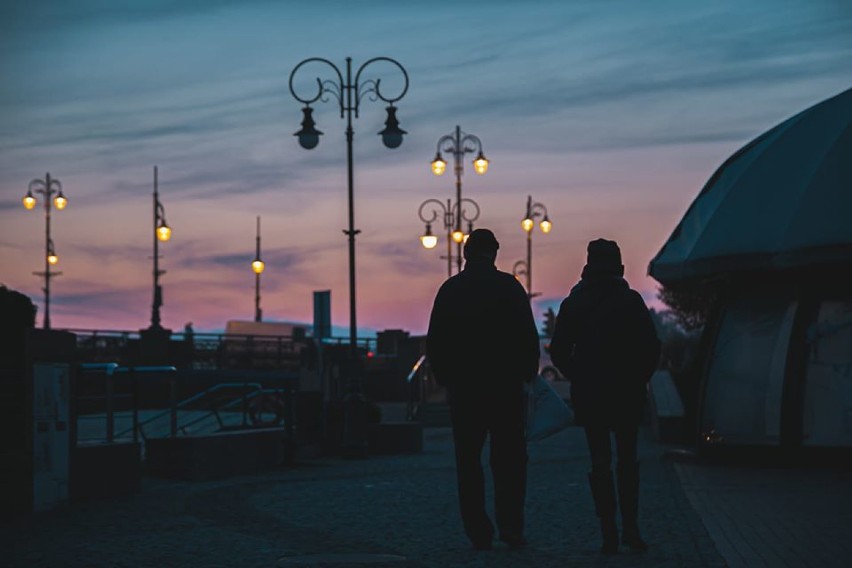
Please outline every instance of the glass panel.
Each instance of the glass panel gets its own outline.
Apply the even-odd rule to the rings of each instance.
[[[781,398],[788,344],[797,303],[782,298],[746,298],[733,302],[727,309],[715,344],[708,374],[702,417],[702,434],[706,442],[737,445],[777,445],[779,441]]]
[[[808,330],[809,356],[805,381],[805,393],[803,423],[803,444],[807,446],[852,446],[852,300],[822,302],[816,323]]]

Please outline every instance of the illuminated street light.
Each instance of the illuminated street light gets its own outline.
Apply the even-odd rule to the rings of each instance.
[[[149,330],[164,331],[161,325],[160,308],[163,304],[162,297],[162,289],[159,283],[159,277],[167,272],[159,268],[159,242],[165,242],[170,240],[172,232],[166,221],[164,208],[159,199],[158,190],[158,168],[154,165],[153,206],[153,234],[153,296],[151,321]]]
[[[45,267],[44,272],[34,272],[33,274],[44,278],[44,290],[45,298],[43,329],[50,329],[50,283],[52,278],[61,275],[61,272],[52,272],[50,268],[58,263],[59,258],[54,249],[53,241],[51,237],[51,205],[55,206],[57,210],[62,210],[68,205],[68,200],[64,195],[59,180],[52,178],[48,172],[44,179],[35,179],[30,182],[27,192],[22,201],[24,206],[28,210],[34,209],[37,204],[37,200],[33,193],[44,195],[45,225],[45,253],[44,257]]]
[[[251,264],[252,269],[255,274],[255,316],[254,321],[258,322],[262,321],[262,312],[260,306],[260,277],[265,268],[265,264],[261,259],[261,243],[260,220],[260,215],[257,219],[256,246],[256,254],[254,259]]]
[[[531,196],[528,197],[525,215],[521,223],[522,229],[527,233],[527,256],[526,261],[523,260],[517,261],[513,267],[513,273],[519,281],[521,276],[526,276],[526,286],[528,298],[531,299],[540,293],[532,293],[532,232],[535,226],[535,219],[541,217],[539,225],[541,231],[545,234],[549,233],[552,228],[552,223],[549,219],[546,208],[542,203],[533,202]]]
[[[484,156],[481,140],[475,135],[463,133],[457,124],[454,132],[443,136],[438,140],[436,154],[431,164],[431,169],[435,175],[442,175],[446,170],[447,163],[443,158],[442,152],[452,153],[454,160],[454,169],[456,180],[456,211],[463,210],[462,203],[462,177],[464,168],[463,163],[465,153],[477,152],[476,157],[473,161],[474,169],[478,175],[485,174],[488,168],[489,162]],[[451,237],[457,245],[456,263],[458,273],[462,268],[462,246],[467,237],[462,228],[463,215],[455,215],[454,226]]]
[[[440,217],[446,231],[447,243],[447,254],[444,258],[448,259],[448,277],[452,275],[453,256],[452,251],[452,243],[464,243],[468,235],[473,229],[473,222],[478,218],[480,211],[478,204],[473,200],[465,198],[454,208],[451,200],[447,200],[446,204],[436,199],[429,199],[420,204],[418,211],[419,219],[426,224],[425,232],[420,238],[424,248],[431,249],[437,245],[438,237],[432,234],[432,224]],[[467,221],[468,233],[452,228],[461,225],[461,221]]]
[[[431,228],[431,223],[426,223],[425,233],[420,237],[422,245],[427,249],[432,249],[437,245],[438,241],[437,236],[433,235]]]

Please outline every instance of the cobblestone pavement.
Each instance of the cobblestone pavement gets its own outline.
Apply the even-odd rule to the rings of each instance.
[[[463,535],[457,509],[451,435],[448,428],[428,428],[422,455],[375,457],[364,460],[315,459],[263,474],[202,483],[145,479],[142,493],[122,498],[76,504],[0,526],[0,566],[53,567],[335,567],[362,566],[414,567],[711,566],[727,565],[683,488],[674,463],[663,457],[664,449],[644,436],[640,449],[642,465],[640,517],[644,535],[651,545],[650,552],[603,557],[598,552],[600,542],[591,498],[586,483],[587,460],[583,432],[575,427],[530,446],[527,517],[528,548],[516,551],[497,544],[493,551],[474,552]],[[697,479],[685,479],[685,485],[694,489]]]
[[[145,479],[142,493],[124,498],[70,505],[2,528],[0,543],[10,566],[55,567],[156,567],[423,566],[716,566],[724,563],[683,492],[671,463],[661,459],[661,449],[647,441],[643,444],[642,516],[645,534],[653,547],[648,554],[603,558],[598,554],[599,539],[591,499],[586,484],[587,463],[582,431],[575,427],[530,447],[527,517],[529,548],[515,552],[499,545],[489,552],[473,552],[463,535],[457,509],[451,435],[448,428],[427,428],[423,455],[378,457],[357,461],[318,459],[259,475],[234,478],[219,482],[198,483]]]
[[[731,567],[852,567],[852,473],[845,471],[793,468],[741,467],[704,465],[677,463],[675,467],[689,500],[702,519],[717,548]]]

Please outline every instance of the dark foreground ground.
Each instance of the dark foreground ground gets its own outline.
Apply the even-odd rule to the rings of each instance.
[[[474,552],[464,538],[457,512],[451,434],[448,428],[429,428],[421,455],[377,457],[359,461],[316,459],[263,474],[217,482],[195,483],[146,479],[141,493],[128,497],[66,506],[61,509],[0,525],[0,567],[338,567],[361,566],[415,567],[712,566],[852,566],[852,472],[823,469],[768,468],[676,462],[667,457],[666,449],[643,434],[641,442],[642,479],[640,513],[644,535],[652,547],[648,553],[601,557],[592,501],[586,483],[587,464],[582,430],[574,427],[530,447],[527,523],[528,548],[514,552],[498,544],[491,552]]]

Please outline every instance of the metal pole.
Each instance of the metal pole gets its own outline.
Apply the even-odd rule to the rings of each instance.
[[[50,175],[46,172],[45,185],[45,210],[46,228],[45,253],[44,257],[45,267],[44,277],[45,283],[44,287],[45,301],[45,311],[43,325],[43,329],[50,329],[50,281],[51,277],[49,257],[50,253],[51,231],[50,233],[51,210],[51,198],[52,192]]]
[[[256,271],[255,294],[255,322],[261,322],[262,316],[260,306],[260,273]],[[257,219],[256,254],[256,259],[260,261],[261,245],[260,222],[260,215]]]
[[[105,373],[106,415],[106,439],[107,443],[113,443],[114,439],[114,393],[113,374],[110,372]]]
[[[157,228],[158,222],[158,168],[154,166],[153,212],[153,294],[151,324],[151,328],[160,328],[160,315],[159,308],[160,294],[158,293],[159,285],[158,246]]]
[[[461,232],[461,225],[462,221],[461,216],[462,182],[463,165],[464,149],[462,145],[460,125],[456,125],[454,144],[453,150],[456,179],[456,207],[455,229]],[[461,273],[462,267],[462,251],[463,241],[457,244],[457,271]]]
[[[532,289],[532,239],[531,241],[532,230],[527,232],[527,249],[526,272],[527,288],[528,296],[531,300],[533,296]]]
[[[138,414],[139,408],[139,401],[138,382],[135,367],[131,366],[129,370],[130,374],[130,378],[132,385],[133,409],[132,414],[133,436],[133,440],[134,444],[138,442],[139,418]]]
[[[177,388],[176,379],[173,373],[170,376],[170,384],[169,382],[170,390],[170,436],[174,439],[177,435],[178,418],[177,401]]]
[[[445,213],[444,224],[447,230],[447,246],[448,250],[447,254],[448,264],[448,278],[452,276],[452,265],[453,261],[452,246],[452,222],[445,222],[448,220],[446,215],[452,213],[452,199],[447,199],[447,208]]]
[[[352,91],[357,87],[352,84],[351,75],[351,57],[346,57],[346,83],[344,87],[346,94],[346,100],[345,109],[347,117],[347,127],[346,131],[347,151],[348,193],[348,240],[349,270],[350,320],[350,359],[354,368],[357,359],[357,332],[356,299],[355,239],[358,232],[354,227],[354,181],[353,158],[353,144],[354,132],[352,126]]]

